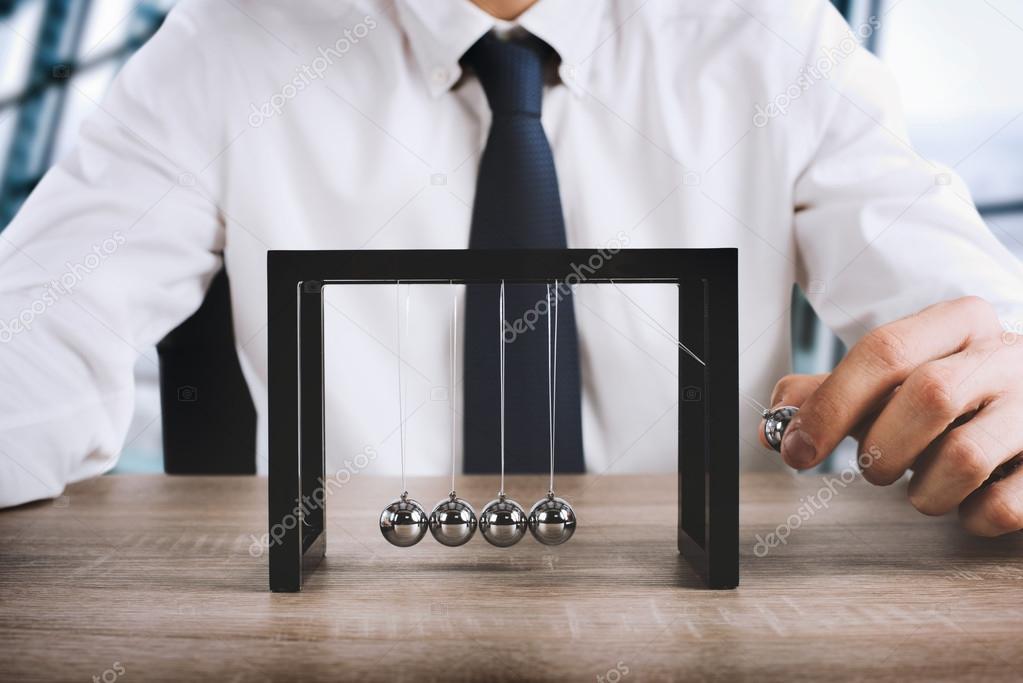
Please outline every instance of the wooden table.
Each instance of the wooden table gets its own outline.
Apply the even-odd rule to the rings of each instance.
[[[926,519],[906,504],[904,486],[882,489],[814,476],[745,474],[742,486],[742,584],[737,591],[707,592],[677,553],[675,544],[676,485],[674,476],[562,476],[559,491],[575,504],[582,523],[570,544],[546,549],[529,539],[510,549],[491,548],[480,537],[458,550],[443,547],[428,538],[412,549],[391,548],[375,528],[379,511],[397,490],[395,481],[357,475],[330,498],[327,557],[300,595],[268,593],[266,557],[253,541],[266,531],[265,479],[224,477],[109,476],[70,487],[64,497],[0,513],[0,675],[3,680],[248,681],[273,680],[499,680],[611,681],[751,679],[762,680],[989,679],[1020,680],[1023,673],[1023,535],[985,541],[960,533],[954,518]],[[542,478],[511,478],[507,490],[527,505],[545,489]],[[494,492],[494,478],[464,479],[460,492],[479,506]],[[444,479],[410,481],[410,490],[427,505],[446,494]],[[774,547],[756,544],[780,527],[787,541]]]

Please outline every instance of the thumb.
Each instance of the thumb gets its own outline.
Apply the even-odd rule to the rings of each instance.
[[[771,410],[783,406],[790,406],[799,407],[827,378],[830,373],[822,373],[811,375],[791,374],[783,377],[777,382],[772,393],[770,404]],[[758,436],[761,444],[770,449],[764,435],[764,421],[761,420]]]

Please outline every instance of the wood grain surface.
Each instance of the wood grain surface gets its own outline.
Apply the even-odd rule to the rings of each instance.
[[[266,561],[259,539],[266,530],[266,480],[253,477],[108,476],[73,486],[61,498],[0,513],[0,680],[246,681],[354,680],[553,681],[759,680],[1022,680],[1023,671],[1023,534],[989,541],[968,537],[952,518],[924,518],[907,504],[903,485],[883,489],[823,476],[756,473],[742,478],[741,588],[722,592],[706,591],[676,551],[676,484],[674,476],[561,476],[558,490],[577,507],[581,525],[567,545],[548,549],[528,538],[513,549],[490,548],[478,535],[468,545],[451,550],[427,538],[413,549],[390,548],[378,533],[376,516],[397,491],[395,480],[355,476],[329,498],[328,555],[301,594],[269,594]],[[527,508],[546,488],[542,477],[511,477],[507,491]],[[459,491],[479,508],[494,494],[494,478],[465,477]],[[412,479],[409,489],[427,507],[446,495],[445,479]],[[757,541],[780,531],[786,542],[770,547]]]

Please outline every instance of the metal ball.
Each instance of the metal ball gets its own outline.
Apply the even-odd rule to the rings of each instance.
[[[775,450],[780,452],[782,439],[785,431],[792,418],[798,413],[799,407],[783,406],[771,411],[767,411],[764,416],[763,433],[768,444]]]
[[[425,535],[429,525],[427,515],[418,502],[410,498],[405,493],[389,504],[380,515],[380,530],[385,539],[393,545],[401,547],[410,547],[419,542]]]
[[[484,538],[493,545],[499,547],[509,547],[520,541],[526,533],[527,525],[527,517],[525,512],[519,504],[503,495],[492,501],[483,508],[479,518],[479,529]]]
[[[461,546],[470,540],[476,532],[477,526],[477,518],[474,509],[466,500],[458,498],[453,491],[447,499],[440,501],[433,510],[429,519],[429,529],[435,539],[443,545],[451,547]]]
[[[543,545],[559,545],[569,540],[574,533],[576,526],[576,516],[573,509],[568,502],[550,492],[546,497],[537,502],[531,509],[528,519],[528,526],[534,538]]]

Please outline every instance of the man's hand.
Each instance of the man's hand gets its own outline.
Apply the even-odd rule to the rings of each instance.
[[[1004,333],[992,307],[982,299],[970,297],[934,305],[917,314],[876,329],[863,338],[831,374],[810,376],[790,375],[777,382],[770,405],[793,405],[801,408],[787,428],[782,444],[782,458],[792,467],[802,469],[819,464],[846,435],[853,435],[860,443],[863,476],[874,485],[889,485],[911,468],[910,502],[924,514],[941,515],[958,506],[963,526],[977,535],[994,536],[1023,529],[1023,467],[1005,465],[1023,451],[1023,340]],[[984,485],[998,467],[1000,477]]]

